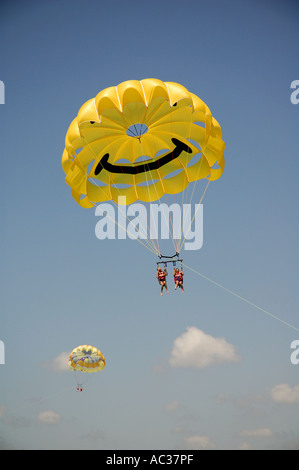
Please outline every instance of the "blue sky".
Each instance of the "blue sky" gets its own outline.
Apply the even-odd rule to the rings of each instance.
[[[298,142],[299,106],[291,103],[291,81],[299,79],[299,9],[297,1],[250,1],[242,0],[121,2],[117,1],[1,1],[0,38],[2,46],[0,78],[5,84],[5,104],[0,106],[1,134],[1,303],[0,338],[5,344],[5,365],[0,365],[0,449],[299,449],[299,365],[291,364],[291,342],[299,339],[298,300]],[[95,235],[96,213],[77,206],[64,179],[61,160],[67,128],[83,103],[105,88],[127,80],[151,77],[181,83],[206,102],[224,131],[226,167],[221,179],[210,185],[204,201],[204,244],[200,250],[182,252],[186,265],[295,327],[289,327],[193,272],[185,268],[185,295],[173,291],[161,298],[155,276],[156,257],[133,240],[98,240]],[[101,349],[107,360],[106,369],[88,381],[82,394],[76,394],[73,373],[56,369],[68,352],[79,344],[92,344]],[[210,363],[200,369],[199,361],[206,360],[212,349],[221,351]],[[172,365],[177,353],[183,357],[179,368]],[[196,343],[192,358],[187,352]]]

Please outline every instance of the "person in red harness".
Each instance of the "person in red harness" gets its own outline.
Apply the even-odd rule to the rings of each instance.
[[[180,271],[178,268],[174,268],[173,273],[175,285],[175,291],[179,286],[182,290],[182,293],[184,293],[183,280],[184,273],[183,272],[183,268],[181,267]]]
[[[166,292],[169,293],[167,286],[166,278],[168,274],[166,267],[165,266],[164,272],[159,266],[157,269],[156,279],[157,278],[159,283],[161,287],[161,297],[163,294],[163,290],[164,286],[166,288]]]

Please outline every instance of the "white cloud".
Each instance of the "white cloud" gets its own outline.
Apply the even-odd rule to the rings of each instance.
[[[164,411],[171,412],[177,410],[179,407],[179,403],[175,400],[171,402],[166,404],[164,408],[166,410]]]
[[[268,428],[258,428],[260,429],[250,430],[242,430],[244,431],[240,432],[240,436],[247,437],[269,437],[273,435],[272,431]]]
[[[172,367],[186,367],[200,369],[219,363],[232,362],[237,362],[240,360],[233,345],[229,344],[224,338],[215,338],[205,333],[201,330],[195,327],[188,327],[186,332],[179,337],[175,339],[169,362]]]
[[[173,428],[172,431],[174,433],[182,433],[183,431],[183,427],[181,426],[177,426]]]
[[[208,436],[205,436],[195,435],[184,439],[185,446],[190,450],[203,450],[214,449],[216,446],[211,440]]]
[[[65,372],[69,370],[69,366],[68,364],[70,353],[71,352],[63,352],[60,354],[52,360],[46,362],[42,364],[43,366],[56,372]]]
[[[252,448],[251,444],[250,444],[246,442],[242,442],[242,444],[241,442],[237,448],[237,450],[252,450]]]
[[[60,420],[60,415],[57,413],[53,411],[49,410],[50,411],[46,411],[39,413],[38,417],[38,421],[41,423],[46,424],[55,424],[59,422]]]
[[[286,383],[282,383],[273,387],[270,393],[272,398],[274,402],[279,403],[286,403],[290,404],[299,403],[299,385],[292,387]]]

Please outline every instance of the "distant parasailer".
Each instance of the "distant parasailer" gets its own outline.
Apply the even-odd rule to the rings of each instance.
[[[77,372],[81,374],[88,373],[93,373],[98,372],[104,369],[106,364],[105,358],[101,352],[95,347],[88,345],[82,345],[75,348],[71,353],[69,357],[69,366],[72,371]],[[77,391],[83,391],[81,376],[77,376]]]

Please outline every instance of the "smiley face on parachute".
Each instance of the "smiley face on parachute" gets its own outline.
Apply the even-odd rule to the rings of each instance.
[[[225,145],[222,139],[222,131],[217,121],[213,118],[209,109],[201,99],[177,83],[165,82],[155,79],[147,79],[139,81],[130,80],[104,90],[83,105],[68,129],[62,160],[62,165],[66,175],[66,182],[71,188],[74,199],[83,207],[92,207],[95,203],[110,200],[118,201],[119,196],[126,196],[126,205],[138,201],[154,201],[161,198],[164,194],[175,194],[184,190],[190,182],[202,179],[214,180],[220,177],[224,168],[224,159],[223,154]]]

